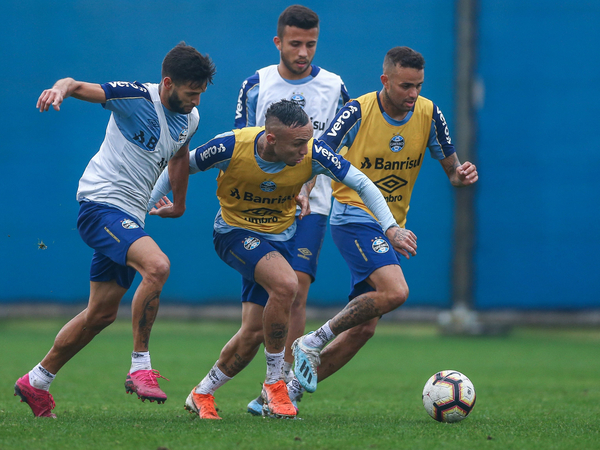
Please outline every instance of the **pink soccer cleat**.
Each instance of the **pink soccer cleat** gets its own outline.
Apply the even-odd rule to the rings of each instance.
[[[126,392],[131,394],[136,393],[138,397],[144,402],[147,398],[151,402],[157,401],[159,404],[163,403],[167,400],[167,396],[159,387],[157,379],[162,378],[168,381],[168,379],[160,375],[158,370],[150,369],[152,370],[140,370],[127,374],[125,385]]]
[[[55,414],[51,412],[55,407],[55,403],[52,395],[47,391],[33,387],[29,381],[29,374],[27,374],[17,380],[14,387],[14,395],[20,397],[22,402],[24,402],[29,405],[35,417],[43,417],[56,418]]]

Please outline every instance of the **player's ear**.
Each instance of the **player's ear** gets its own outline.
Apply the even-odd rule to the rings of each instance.
[[[388,76],[386,74],[382,74],[380,77],[380,79],[383,85],[387,90],[389,80]]]
[[[281,39],[277,36],[276,35],[273,39],[273,41],[276,47],[280,52],[281,50]]]
[[[172,89],[172,88],[174,84],[171,78],[167,76],[168,77],[163,78],[163,86],[168,90]]]
[[[276,137],[274,133],[265,133],[265,136],[268,144],[270,145],[274,145],[276,141]]]

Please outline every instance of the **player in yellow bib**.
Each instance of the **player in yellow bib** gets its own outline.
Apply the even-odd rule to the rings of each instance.
[[[218,360],[206,376],[192,391],[185,402],[187,409],[205,419],[220,419],[214,407],[214,392],[243,369],[253,358],[264,342],[267,370],[262,392],[264,415],[277,418],[295,417],[296,410],[289,398],[283,374],[285,345],[291,306],[298,289],[298,279],[290,264],[293,255],[296,226],[295,214],[297,201],[302,204],[301,218],[309,213],[307,192],[301,195],[302,185],[321,173],[356,190],[366,206],[378,219],[379,232],[389,238],[392,246],[401,252],[406,248],[405,231],[399,228],[379,190],[365,175],[322,142],[313,138],[312,124],[300,105],[288,100],[281,100],[267,108],[265,127],[252,127],[221,134],[190,153],[190,172],[194,173],[214,168],[219,170],[217,194],[221,208],[215,220],[213,239],[215,248],[221,259],[242,275],[242,327],[223,348]],[[170,208],[170,202],[164,196],[170,189],[166,170],[155,186],[151,202],[157,202],[158,209]]]
[[[407,47],[395,47],[387,53],[383,63],[382,90],[364,95],[347,103],[338,113],[332,124],[321,137],[334,151],[343,153],[344,157],[371,179],[380,190],[399,225],[404,227],[413,188],[428,148],[432,157],[439,160],[452,185],[458,187],[471,185],[479,179],[476,168],[471,162],[459,163],[442,111],[431,101],[419,95],[424,81],[424,59],[421,54]],[[287,384],[292,401],[304,391],[314,392],[318,383],[344,366],[360,349],[374,333],[379,318],[384,314],[402,305],[408,297],[408,287],[400,266],[400,255],[408,258],[416,255],[416,241],[412,251],[394,251],[393,247],[381,233],[372,216],[359,197],[342,185],[333,181],[334,199],[330,221],[333,240],[350,268],[352,279],[352,289],[348,306],[316,331],[299,338],[293,345],[296,378]]]

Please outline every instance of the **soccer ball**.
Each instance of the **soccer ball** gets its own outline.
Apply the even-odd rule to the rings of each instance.
[[[432,418],[440,422],[458,422],[466,418],[470,413],[475,405],[476,397],[475,389],[470,379],[458,371],[446,370],[434,374],[427,382],[424,387],[422,396],[423,404],[426,410]]]

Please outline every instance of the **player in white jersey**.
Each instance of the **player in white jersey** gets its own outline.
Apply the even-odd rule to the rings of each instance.
[[[77,198],[81,205],[77,225],[83,241],[94,250],[90,272],[90,294],[87,308],[65,325],[58,334],[51,349],[41,362],[15,383],[15,394],[30,406],[35,416],[56,418],[52,411],[55,406],[49,387],[57,372],[101,331],[115,320],[121,299],[130,286],[137,271],[143,278],[133,297],[132,306],[133,345],[132,362],[125,384],[126,392],[135,393],[142,399],[164,403],[167,397],[158,385],[159,372],[152,369],[148,347],[151,329],[158,311],[159,297],[170,270],[169,260],[154,241],[143,229],[146,208],[153,186],[167,164],[174,191],[174,204],[154,213],[162,217],[178,217],[184,213],[188,179],[189,141],[197,129],[199,117],[195,108],[215,73],[213,61],[182,41],[168,53],[162,62],[162,80],[160,84],[142,84],[135,82],[111,82],[100,85],[67,78],[57,81],[53,88],[43,91],[36,104],[42,113],[51,107],[59,111],[63,100],[70,96],[93,103],[101,103],[104,108],[112,112],[103,142],[98,153],[92,158],[80,180]]]
[[[235,128],[264,125],[266,109],[273,103],[283,99],[291,100],[301,105],[312,121],[314,137],[319,137],[328,126],[338,110],[350,99],[342,79],[337,75],[311,64],[315,54],[319,32],[319,17],[315,12],[303,6],[293,5],[283,11],[278,20],[277,36],[273,40],[280,53],[280,64],[264,67],[243,82],[235,114]],[[292,309],[286,348],[290,349],[293,342],[304,333],[306,318],[306,305],[309,289],[316,276],[319,253],[323,242],[331,206],[331,179],[323,175],[318,175],[309,198],[311,214],[303,219],[298,221],[292,266],[299,280],[299,288]],[[248,404],[248,412],[258,416],[262,413],[261,396]],[[285,372],[289,375],[293,359],[292,352],[286,352]]]

